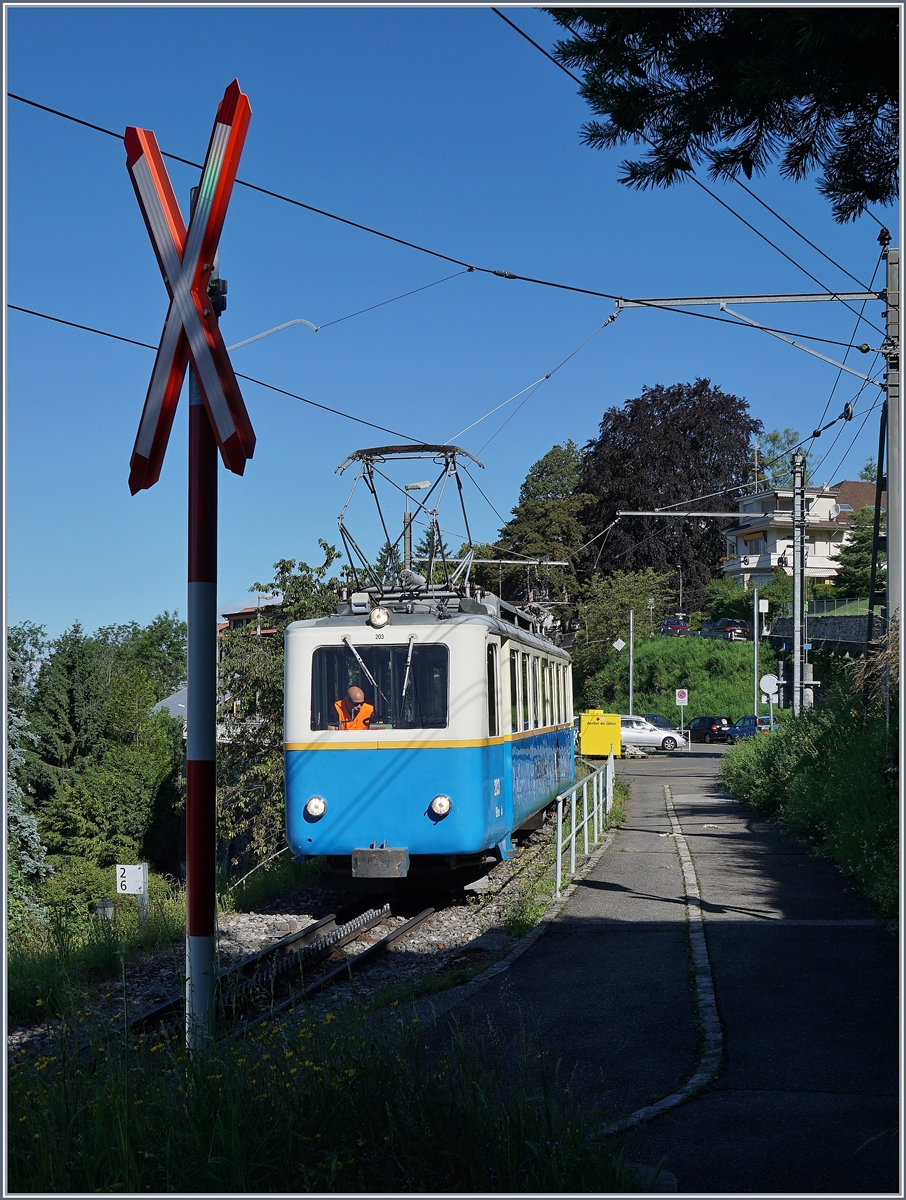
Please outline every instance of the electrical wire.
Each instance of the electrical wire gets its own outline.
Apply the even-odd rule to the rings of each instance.
[[[754,233],[794,266],[827,291],[832,291],[800,263],[784,251],[697,178],[691,168],[685,177],[704,191]],[[511,21],[495,7],[492,11],[576,82],[583,87],[585,82],[580,79]],[[793,226],[773,210],[739,180],[732,176],[730,178],[786,225],[791,231],[795,233],[852,279],[856,278],[812,243]],[[652,141],[640,133],[638,136],[650,146]],[[852,308],[848,302],[841,300],[845,307]],[[884,333],[876,326],[871,326],[879,332]]]
[[[832,480],[842,467],[846,459],[852,450],[867,422],[872,410],[870,409],[865,415],[861,425],[854,435],[852,440],[836,467],[829,475],[829,479]]]
[[[661,506],[660,511],[666,512],[678,508],[683,504],[696,503],[703,500],[724,496],[736,491],[742,491],[750,487],[751,482],[739,485],[732,485],[726,488],[710,493],[687,498],[670,504]],[[790,453],[813,439],[813,435],[809,435],[771,459],[764,459],[760,465],[767,467],[789,456]],[[869,409],[853,414],[853,419],[858,416],[866,416],[875,410],[884,401],[876,401]],[[833,423],[843,419],[841,414]]]
[[[479,449],[478,454],[482,453],[485,449],[498,435],[506,426],[519,412],[522,408],[535,393],[541,385],[540,382],[530,391],[520,403],[491,436]]]
[[[446,276],[433,282],[411,290],[389,299],[372,305],[337,319],[326,322],[318,327],[317,332],[355,317],[402,299],[435,287],[450,280],[471,272],[474,268],[466,267],[465,269]]]
[[[612,314],[559,363],[549,372],[496,406],[448,440],[448,442],[454,441],[525,392],[529,393],[522,402],[499,428],[497,433],[509,422],[541,385],[555,374],[602,330],[608,325],[613,323],[623,310],[619,309]],[[479,453],[498,435],[495,433],[480,449]]]
[[[830,406],[834,394],[842,376],[843,371],[841,365],[818,424],[820,426],[824,419]],[[850,345],[846,350],[843,356],[843,364],[845,364],[849,351],[855,341],[856,334],[864,312],[866,301],[863,301],[859,316],[854,327]],[[871,282],[866,290],[872,290],[877,273],[883,258],[883,247],[871,276]],[[870,370],[874,370],[874,361]]]
[[[251,376],[236,371],[237,377],[267,389],[347,420],[399,437],[417,444],[423,444],[424,440],[360,418],[341,410],[314,401]],[[56,323],[65,325],[101,336],[156,351],[158,346],[132,339],[113,333],[70,321],[16,305],[8,304],[7,308]]]
[[[625,298],[601,291],[523,275],[507,271],[470,264],[465,261],[305,203],[272,190],[237,178],[236,184],[363,231],[462,267],[466,270],[598,298],[620,300]],[[7,93],[10,98],[120,140],[121,136],[113,131],[13,93]],[[737,325],[741,322],[703,313],[693,312],[680,308],[657,306],[662,311],[674,312],[702,319]],[[847,343],[773,328],[771,332],[839,345]],[[163,157],[200,169],[202,165],[170,152],[160,151]],[[741,220],[738,214],[691,174],[690,179]],[[787,258],[789,257],[752,226],[748,226]],[[808,276],[832,296],[837,295],[813,276]],[[873,328],[883,334],[883,330],[866,321]],[[839,300],[845,307],[851,308],[848,302]],[[638,304],[645,306],[645,300],[637,300]],[[794,259],[789,260],[804,271]]]
[[[844,432],[845,425],[841,425],[835,436],[816,465],[810,468],[811,475],[815,477],[833,450],[837,442]],[[851,403],[854,404],[861,396],[868,384],[866,383],[852,399]],[[810,451],[811,447],[805,451],[806,455]]]

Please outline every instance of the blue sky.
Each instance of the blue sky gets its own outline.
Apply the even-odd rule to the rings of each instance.
[[[593,152],[578,140],[588,111],[571,80],[486,9],[138,8],[6,9],[8,90],[116,131],[135,124],[154,130],[163,149],[200,162],[224,86],[237,76],[254,110],[239,177],[469,262],[629,297],[820,290],[807,277],[693,185],[642,194],[616,183],[623,151]],[[276,558],[317,559],[319,536],[332,542],[349,483],[333,469],[354,448],[385,443],[387,436],[342,419],[349,413],[428,441],[443,441],[557,365],[614,311],[611,302],[473,272],[315,334],[299,325],[233,353],[235,369],[329,406],[328,414],[249,383],[241,385],[259,442],[243,479],[220,471],[220,594],[221,607],[248,603],[248,585],[269,578]],[[186,401],[182,397],[160,483],[133,498],[127,489],[128,466],[154,353],[10,311],[7,329],[8,511],[8,616],[38,622],[55,636],[77,619],[88,629],[186,607]],[[117,140],[9,100],[7,302],[156,344],[168,301]],[[461,444],[486,462],[478,481],[498,512],[508,514],[527,469],[556,442],[593,438],[603,411],[651,386],[703,378],[746,399],[764,426],[810,431],[822,416],[837,370],[766,335],[672,313],[628,310],[545,384],[483,450],[514,404],[462,436]],[[237,186],[221,239],[221,269],[231,288],[222,328],[228,346],[294,317],[320,325],[457,271],[441,261]],[[866,283],[878,259],[877,226],[868,216],[841,228],[812,184],[792,185],[773,174],[752,183],[759,195],[837,261]],[[731,183],[713,190],[832,289],[856,286]],[[856,318],[838,303],[745,308],[748,316],[783,328],[849,342]],[[819,482],[854,475],[877,445],[876,412],[853,443],[860,417],[823,461],[833,433],[817,442],[812,458]],[[509,15],[546,47],[557,37],[552,20],[534,9],[507,9]],[[492,539],[501,522],[471,487],[468,510],[475,538]],[[167,161],[177,195],[185,203],[197,171]],[[833,395],[829,417],[859,390],[858,380],[844,376]],[[878,346],[880,334],[863,324],[857,339]],[[879,396],[869,387],[856,406],[862,412]],[[873,356],[854,355],[850,365],[866,371]],[[361,510],[365,542],[375,534]],[[880,325],[880,302],[865,310]]]

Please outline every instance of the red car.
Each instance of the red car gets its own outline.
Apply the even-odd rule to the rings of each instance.
[[[677,637],[685,637],[689,636],[690,630],[688,625],[682,621],[677,619],[666,619],[662,622],[661,629],[662,635]]]

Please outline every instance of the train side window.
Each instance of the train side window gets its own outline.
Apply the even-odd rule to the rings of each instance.
[[[564,677],[562,664],[557,663],[557,691],[558,713],[558,724],[563,724],[565,721],[565,714],[563,690]]]
[[[528,655],[523,652],[520,653],[521,665],[521,673],[522,687],[521,691],[522,699],[522,730],[528,730],[530,725],[530,693],[528,679]]]
[[[497,669],[497,646],[491,642],[487,647],[487,693],[488,715],[488,737],[496,737],[498,733]]]
[[[510,676],[510,700],[512,733],[519,732],[518,689],[518,667],[516,651],[510,645],[509,654]]]
[[[540,703],[539,670],[539,660],[537,656],[532,656],[532,684],[533,706],[533,724],[536,729],[541,723]]]
[[[549,662],[545,659],[540,659],[541,675],[542,711],[542,725],[546,726],[550,724],[550,702],[549,675]]]

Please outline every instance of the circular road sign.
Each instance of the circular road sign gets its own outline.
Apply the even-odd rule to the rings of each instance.
[[[779,680],[777,676],[773,674],[766,674],[760,678],[760,685],[762,692],[769,696],[777,694],[779,684]]]

